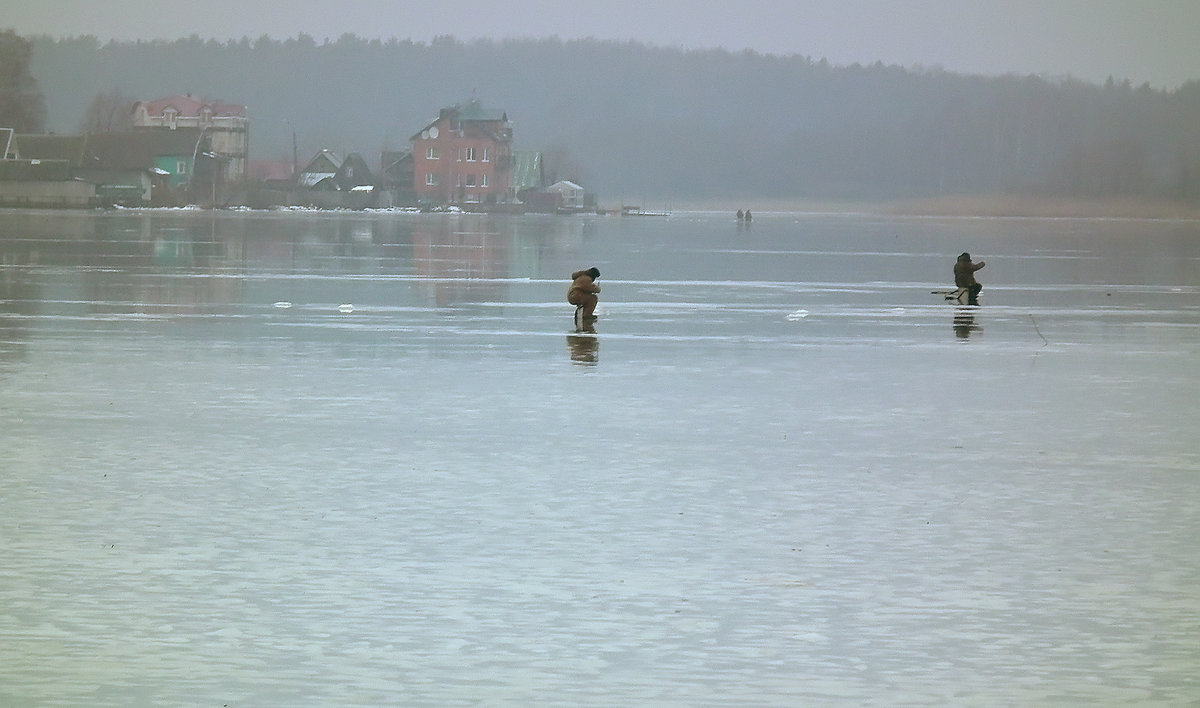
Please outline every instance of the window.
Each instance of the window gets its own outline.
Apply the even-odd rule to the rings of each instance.
[[[470,187],[474,187],[476,183],[476,178],[474,174],[470,174],[466,176],[466,186]]]
[[[484,173],[481,177],[480,186],[485,188],[488,187],[488,175]]]
[[[466,161],[476,161],[476,148],[472,147],[467,147],[465,150],[466,157]]]
[[[488,148],[482,148],[482,162],[489,162],[489,152]]]
[[[426,159],[433,160],[440,159],[440,151],[439,147],[433,146],[427,147],[427,152]]]
[[[425,184],[428,186],[435,186],[439,184],[437,176],[433,173],[426,173]]]

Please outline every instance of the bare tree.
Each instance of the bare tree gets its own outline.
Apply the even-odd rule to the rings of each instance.
[[[94,97],[86,110],[80,125],[80,132],[86,134],[101,134],[126,131],[132,129],[132,109],[134,101],[125,96],[120,89],[115,88],[108,91],[101,90]]]
[[[584,168],[571,155],[567,147],[561,143],[556,143],[550,147],[542,151],[543,166],[547,183],[552,184],[561,180],[570,180],[578,183],[584,180]]]

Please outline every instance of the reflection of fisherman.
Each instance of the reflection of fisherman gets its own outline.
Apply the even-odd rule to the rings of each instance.
[[[567,341],[570,357],[573,363],[584,365],[597,365],[598,359],[599,338],[593,334],[568,334]],[[594,332],[594,329],[586,328],[582,332]]]
[[[574,272],[571,276],[573,282],[567,291],[567,301],[581,309],[584,321],[595,320],[594,311],[598,303],[597,293],[602,290],[594,281],[600,277],[600,272],[597,268],[593,267],[589,269]]]
[[[974,275],[976,271],[985,267],[985,262],[972,263],[970,253],[964,252],[958,258],[953,270],[955,279],[955,287],[964,288],[968,290],[968,305],[978,305],[978,295],[983,286],[977,282]]]
[[[982,330],[982,327],[975,324],[975,318],[974,311],[968,308],[959,308],[955,314],[953,322],[953,328],[957,338],[964,339],[969,338],[972,332]]]

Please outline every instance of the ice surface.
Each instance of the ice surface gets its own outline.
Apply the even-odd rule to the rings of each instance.
[[[1195,434],[1200,364],[1200,227],[1164,221],[937,220],[757,213],[752,231],[739,231],[729,215],[676,213],[669,219],[140,212],[76,214],[5,212],[0,226],[0,426],[5,444],[0,502],[0,703],[23,705],[661,705],[668,706],[1189,704],[1200,695],[1195,669],[1200,622],[1200,445]],[[603,271],[602,315],[593,334],[576,334],[565,293],[569,272],[595,264]],[[981,308],[956,308],[929,292],[947,286],[954,256],[966,249],[987,262]]]

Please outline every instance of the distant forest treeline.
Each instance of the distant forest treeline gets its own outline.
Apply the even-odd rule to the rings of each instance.
[[[547,39],[461,42],[447,36],[428,42],[366,40],[350,34],[324,43],[304,36],[221,42],[194,37],[180,40],[101,43],[94,38],[33,37],[32,72],[46,98],[49,128],[56,132],[78,132],[90,104],[101,94],[141,100],[188,92],[203,98],[246,104],[251,118],[251,160],[291,160],[294,131],[302,163],[322,148],[361,153],[374,165],[380,150],[400,148],[443,107],[477,97],[487,106],[506,110],[514,126],[516,148],[542,150],[553,177],[575,179],[605,198],[838,198],[871,199],[1007,192],[1034,192],[1078,197],[1151,196],[1196,201],[1200,195],[1200,81],[1167,91],[1113,80],[1102,86],[1076,80],[1020,76],[983,77],[882,65],[839,67],[804,57],[713,50],[693,51],[627,42]]]

